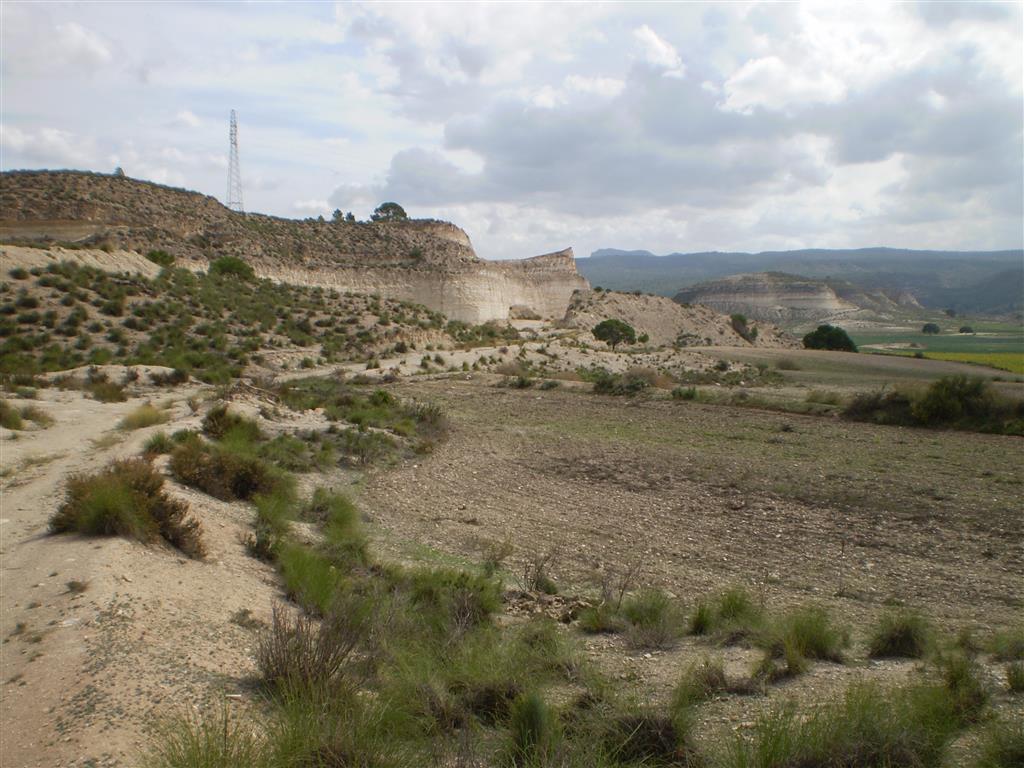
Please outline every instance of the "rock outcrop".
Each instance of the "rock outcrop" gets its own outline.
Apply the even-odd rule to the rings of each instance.
[[[729,317],[706,306],[696,305],[684,306],[666,297],[647,294],[623,293],[611,291],[581,291],[575,294],[561,325],[565,327],[589,330],[603,320],[611,318],[623,320],[634,328],[638,335],[647,334],[651,346],[677,345],[681,347],[714,346],[799,347],[798,341],[769,323],[757,323],[757,335],[750,339],[745,339],[733,328]]]
[[[246,259],[260,277],[413,301],[465,322],[504,320],[512,316],[561,319],[574,291],[590,287],[577,271],[571,249],[519,261],[486,261],[478,258],[466,233],[451,223],[429,220],[347,223],[318,219],[292,220],[257,214],[239,214],[228,209],[211,196],[121,177],[81,172],[20,172],[0,173],[0,242],[15,244],[67,244],[142,253],[163,249],[184,265],[200,269],[217,257],[228,255]]]
[[[672,300],[681,304],[700,304],[726,314],[740,313],[753,320],[773,322],[814,321],[854,312],[858,309],[857,305],[842,298],[825,282],[783,273],[766,272],[733,275],[719,280],[699,284],[680,291]]]

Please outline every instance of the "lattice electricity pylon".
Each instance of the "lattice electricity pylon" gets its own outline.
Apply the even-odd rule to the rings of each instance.
[[[244,213],[239,159],[237,119],[235,110],[230,111],[230,126],[229,137],[230,141],[229,162],[226,205],[229,209]]]

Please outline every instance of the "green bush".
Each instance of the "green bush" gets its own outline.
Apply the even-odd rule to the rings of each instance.
[[[152,250],[147,253],[146,258],[157,265],[165,268],[169,268],[173,266],[175,262],[175,257],[163,250]]]
[[[875,658],[893,657],[912,658],[922,658],[931,647],[934,637],[934,631],[930,622],[917,612],[906,610],[899,610],[884,614],[872,630],[868,644],[869,656]]]
[[[226,702],[214,715],[188,717],[180,714],[157,727],[148,752],[142,764],[147,768],[235,768],[239,766],[254,768],[271,768],[268,745],[265,739],[252,725],[238,718],[231,718]]]
[[[610,603],[602,601],[598,604],[589,606],[580,611],[578,619],[579,629],[588,634],[617,633],[625,630],[626,624],[620,613]]]
[[[168,436],[166,432],[160,431],[151,436],[145,443],[143,451],[145,455],[152,456],[170,453],[174,448],[176,444],[172,437]]]
[[[1019,768],[1024,765],[1024,721],[1018,720],[1014,722],[1004,720],[992,724],[984,733],[981,742],[976,768]]]
[[[1024,662],[1013,662],[1007,665],[1006,670],[1007,685],[1009,690],[1013,693],[1020,693],[1024,692]]]
[[[989,643],[990,649],[996,659],[1000,661],[1024,661],[1024,623],[1022,625],[1006,629],[995,633]]]
[[[627,643],[637,648],[663,648],[671,646],[683,633],[683,622],[678,608],[663,591],[651,588],[629,597],[622,605],[622,614],[629,623],[626,632]]]
[[[309,612],[318,616],[324,616],[334,603],[346,579],[326,555],[294,542],[282,542],[277,552],[277,560],[282,576],[287,594]]]
[[[832,350],[850,352],[857,352],[856,346],[845,330],[834,326],[824,324],[818,326],[814,331],[807,334],[803,337],[803,346],[808,349]]]
[[[814,606],[806,606],[789,612],[768,626],[761,641],[767,651],[777,657],[786,655],[788,649],[804,658],[839,662],[843,662],[843,650],[849,643],[848,631],[835,627],[826,609]]]
[[[961,726],[947,691],[940,686],[923,686],[886,690],[870,685],[858,685],[850,688],[841,701],[815,711],[810,717],[800,719],[793,706],[784,706],[761,718],[756,725],[752,738],[737,737],[724,764],[730,768],[788,768],[819,766],[841,766],[845,768],[901,768],[938,767],[947,745]]]
[[[217,446],[206,444],[199,440],[192,439],[182,443],[171,453],[170,468],[175,477],[181,482],[223,500],[248,500],[257,495],[271,492],[284,481],[281,475],[260,459],[227,451]]]
[[[255,443],[262,439],[263,435],[255,421],[229,411],[227,404],[220,403],[211,408],[202,421],[202,428],[204,433],[216,440],[223,440],[232,431],[240,438],[247,442]]]
[[[713,662],[707,658],[698,664],[692,664],[684,671],[672,694],[672,711],[685,717],[685,712],[709,698],[716,693],[727,690],[730,686],[721,661]]]
[[[65,501],[50,520],[50,530],[55,533],[73,531],[89,535],[114,535],[132,538],[149,543],[161,537],[191,557],[202,558],[206,551],[201,540],[202,530],[197,520],[187,518],[188,508],[185,503],[171,498],[162,489],[164,478],[144,459],[117,460],[98,473],[72,476],[68,481]]]
[[[250,265],[240,258],[231,256],[224,256],[218,258],[211,262],[207,272],[212,276],[227,277],[237,278],[248,282],[256,277],[253,269]]]
[[[23,420],[20,411],[4,399],[0,399],[0,426],[10,430],[20,430],[24,428]]]
[[[537,693],[527,693],[516,698],[511,707],[509,727],[510,739],[509,753],[513,764],[518,766],[545,764],[553,754],[558,737],[557,721],[550,709]]]
[[[672,399],[690,401],[697,399],[698,392],[695,387],[686,387],[678,386],[672,389],[671,394]]]

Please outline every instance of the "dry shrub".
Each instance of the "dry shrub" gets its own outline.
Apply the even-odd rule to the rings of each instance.
[[[258,668],[266,685],[294,693],[300,691],[329,691],[343,679],[346,663],[364,636],[364,622],[352,619],[348,612],[331,611],[319,622],[300,614],[290,618],[288,610],[279,605],[274,605],[271,627],[261,636],[257,646],[256,659]]]

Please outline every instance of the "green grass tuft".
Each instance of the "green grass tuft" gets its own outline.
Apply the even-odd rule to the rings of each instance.
[[[932,645],[934,640],[934,631],[930,622],[918,612],[907,610],[899,610],[883,615],[872,631],[868,643],[868,655],[874,658],[894,657],[911,658],[922,658]]]

